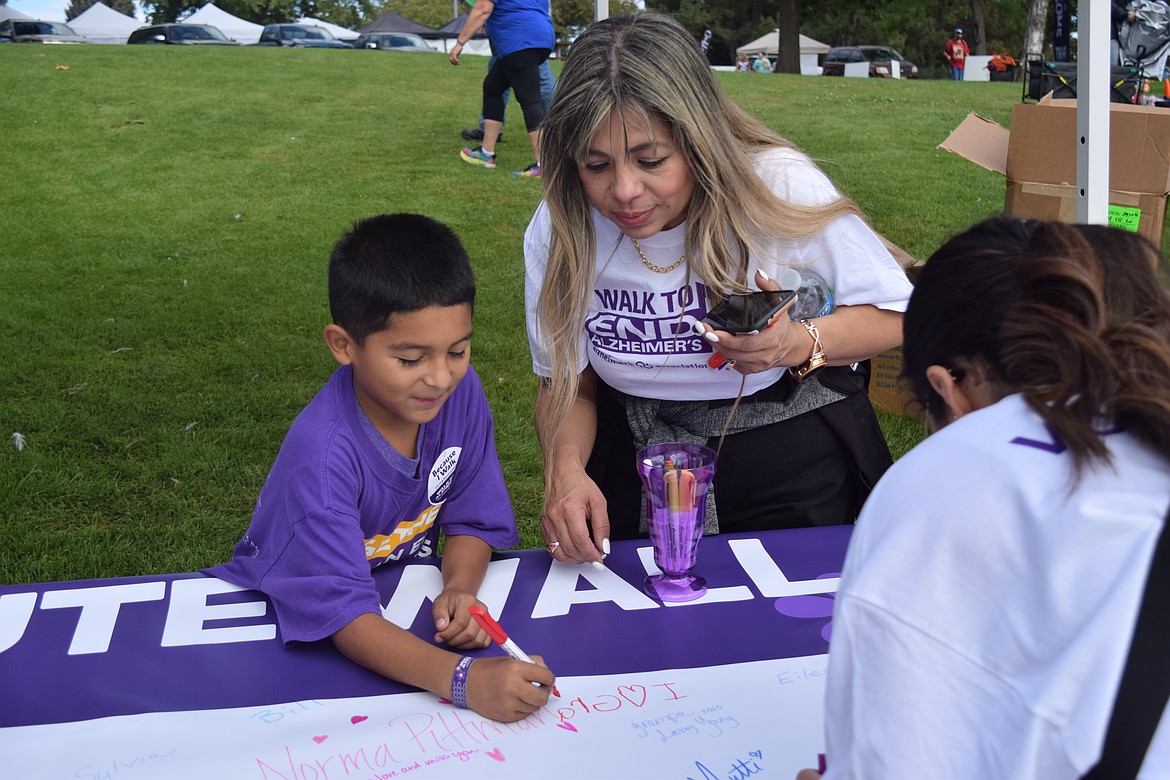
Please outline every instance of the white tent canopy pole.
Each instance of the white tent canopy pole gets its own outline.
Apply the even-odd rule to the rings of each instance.
[[[1111,23],[1108,4],[1097,2],[1079,3],[1078,23],[1077,108],[1077,168],[1076,221],[1085,224],[1108,224],[1108,215],[1110,148],[1110,42],[1109,27]]]

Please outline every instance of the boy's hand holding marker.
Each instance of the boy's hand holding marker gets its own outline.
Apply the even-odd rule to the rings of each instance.
[[[542,659],[538,656],[530,657],[520,649],[499,624],[480,605],[475,605],[469,608],[470,615],[505,652],[512,658],[521,662],[544,667]],[[559,698],[560,694],[555,685],[555,677],[550,674],[548,683],[533,679],[533,685],[537,684],[547,687],[551,687],[552,693]]]

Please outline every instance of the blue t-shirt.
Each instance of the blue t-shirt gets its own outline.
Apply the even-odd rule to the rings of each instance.
[[[502,58],[521,50],[532,48],[552,50],[555,45],[555,33],[549,10],[548,0],[499,0],[494,6],[487,23],[488,32],[495,55]]]
[[[283,642],[319,640],[336,632],[361,614],[381,611],[371,569],[388,562],[436,554],[439,529],[448,535],[474,535],[497,549],[518,544],[515,520],[494,445],[494,425],[478,375],[471,368],[433,420],[420,428],[416,471],[408,467],[411,461],[382,447],[370,436],[368,421],[357,400],[352,385],[352,367],[342,366],[293,422],[259,497],[249,530],[237,544],[230,562],[206,571],[214,576],[267,594],[274,606]]]

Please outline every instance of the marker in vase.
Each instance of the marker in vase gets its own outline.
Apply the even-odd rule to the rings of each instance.
[[[514,659],[528,663],[536,664],[532,658],[522,651],[514,641],[510,639],[507,633],[487,612],[477,605],[473,605],[468,609],[471,616],[508,655]],[[555,683],[552,687],[552,692],[557,698],[561,697]],[[540,683],[533,682],[534,686]]]

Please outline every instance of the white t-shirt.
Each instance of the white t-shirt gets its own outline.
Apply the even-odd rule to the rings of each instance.
[[[1123,433],[1105,435],[1116,468],[1091,467],[1073,487],[1070,456],[1019,396],[1011,396],[944,427],[894,464],[878,484],[863,509],[849,547],[832,624],[826,706],[827,780],[842,778],[932,778],[958,780],[1077,778],[1098,762],[1153,550],[1170,502],[1170,465]],[[1170,727],[1163,717],[1140,778],[1170,778]]]
[[[627,394],[676,401],[735,398],[739,391],[741,375],[729,368],[714,371],[706,364],[714,349],[693,331],[693,325],[707,313],[706,285],[689,276],[686,262],[669,273],[656,273],[646,267],[633,246],[614,224],[593,210],[597,248],[597,270],[585,327],[579,344],[578,369],[591,365],[604,382]],[[754,282],[754,269],[761,268],[774,279],[780,266],[807,266],[825,277],[839,306],[870,304],[887,310],[904,311],[911,289],[907,276],[876,235],[858,218],[851,215],[839,218],[819,234],[799,241],[772,239],[764,256],[749,257],[749,281]],[[778,196],[797,204],[822,204],[840,196],[829,180],[805,155],[790,149],[772,149],[758,155],[757,172]],[[551,376],[551,359],[541,343],[536,309],[547,264],[551,228],[547,207],[541,202],[525,234],[527,327],[535,374]],[[650,262],[667,268],[684,255],[686,223],[638,242]],[[786,369],[780,368],[748,376],[744,394],[750,394],[774,383]]]

